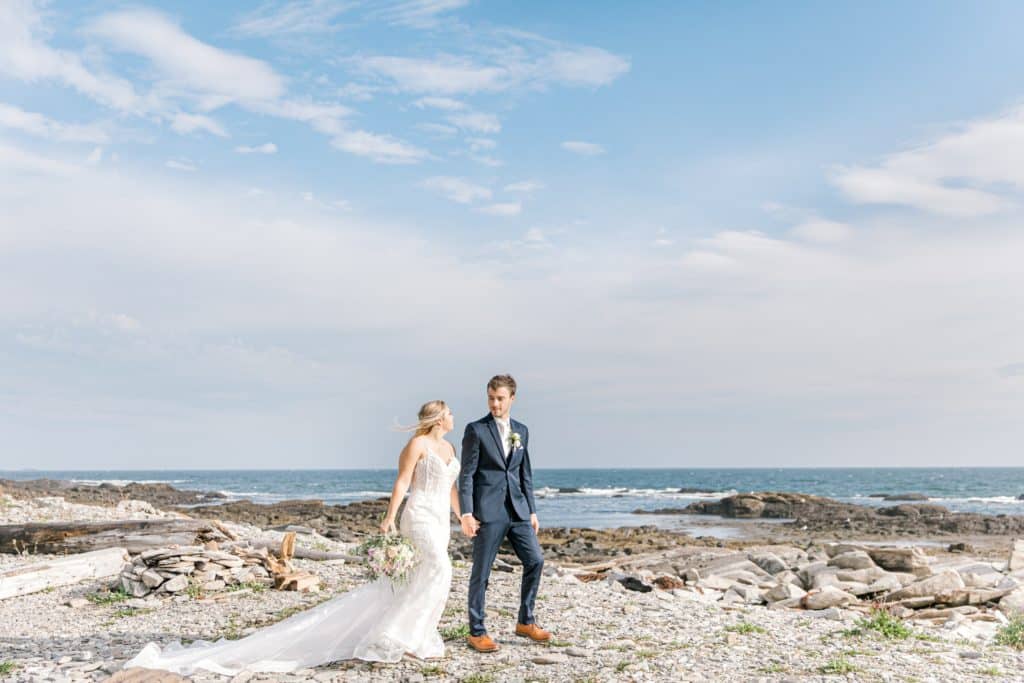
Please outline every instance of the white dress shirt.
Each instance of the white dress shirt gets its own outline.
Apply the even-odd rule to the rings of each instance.
[[[506,460],[511,456],[512,449],[510,417],[508,421],[502,421],[501,419],[495,418],[496,423],[502,443]]]

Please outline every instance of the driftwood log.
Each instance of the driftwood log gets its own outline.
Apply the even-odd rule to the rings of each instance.
[[[0,553],[18,553],[73,554],[114,547],[126,548],[133,555],[148,549],[168,547],[178,545],[184,546],[201,545],[207,541],[224,541],[228,539],[217,525],[209,521],[188,519],[129,520],[100,522],[64,523],[35,523],[8,525],[0,525]]]
[[[74,584],[83,580],[101,578],[116,575],[129,560],[125,548],[108,548],[106,549],[41,562],[13,569],[0,573],[0,600],[11,597],[29,594],[50,588]]]

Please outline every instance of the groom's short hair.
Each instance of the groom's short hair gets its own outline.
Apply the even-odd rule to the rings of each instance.
[[[502,374],[500,375],[496,375],[490,379],[487,385],[487,389],[492,390],[496,390],[502,387],[505,387],[509,389],[510,395],[515,395],[517,386],[514,378],[508,374]]]

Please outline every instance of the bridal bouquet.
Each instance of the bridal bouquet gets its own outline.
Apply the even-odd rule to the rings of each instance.
[[[357,548],[358,553],[366,557],[367,565],[371,580],[386,577],[396,584],[405,582],[409,572],[416,563],[416,551],[411,542],[403,536],[395,534],[377,534],[370,537]]]

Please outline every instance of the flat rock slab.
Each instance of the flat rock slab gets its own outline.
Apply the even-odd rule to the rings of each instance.
[[[534,663],[540,665],[553,665],[562,664],[568,661],[568,656],[560,653],[552,653],[534,657],[530,660]]]

